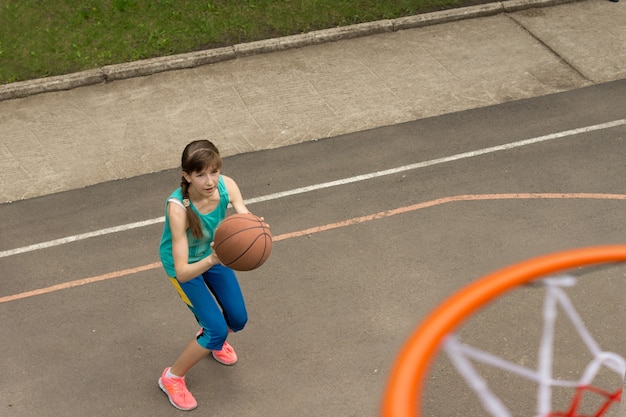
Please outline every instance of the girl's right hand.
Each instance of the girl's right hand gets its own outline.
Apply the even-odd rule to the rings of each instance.
[[[210,246],[213,249],[211,254],[207,257],[205,258],[208,262],[210,265],[209,269],[210,268],[215,265],[220,264],[221,262],[213,247],[214,245],[213,241]]]

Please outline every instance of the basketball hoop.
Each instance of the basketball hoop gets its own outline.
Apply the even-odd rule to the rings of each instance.
[[[486,304],[508,291],[522,284],[556,275],[572,269],[626,261],[626,245],[611,245],[570,250],[537,257],[499,270],[467,286],[446,300],[426,318],[403,346],[393,366],[383,399],[382,417],[421,417],[421,394],[424,387],[424,379],[431,363],[442,344],[447,351],[458,349],[462,354],[449,355],[452,361],[464,362],[463,355],[481,355],[485,361],[500,364],[506,371],[526,373],[529,379],[535,378],[538,383],[543,384],[549,397],[550,384],[556,385],[557,381],[547,381],[543,378],[494,356],[462,345],[451,334],[461,323]],[[605,366],[624,377],[625,360],[621,356],[608,352],[602,352],[588,334],[582,334],[594,356],[594,360],[588,367],[580,381],[562,383],[576,390],[569,409],[564,411],[544,411],[547,402],[539,406],[541,417],[579,417],[578,408],[584,394],[590,392],[606,398],[593,417],[602,416],[614,402],[621,401],[621,386],[614,391],[604,391],[587,384],[599,366]],[[510,416],[506,410],[498,410],[498,400],[489,398],[488,392],[481,400],[486,407],[494,407],[489,412],[494,416]],[[559,282],[546,280],[548,289],[552,291],[555,302],[567,303],[560,293]],[[576,321],[578,316],[572,311],[569,319]],[[537,395],[542,396],[542,386]],[[458,369],[465,364],[456,365]],[[581,332],[586,333],[582,327]]]

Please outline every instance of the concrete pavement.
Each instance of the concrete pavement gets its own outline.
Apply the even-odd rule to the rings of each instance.
[[[575,3],[508,1],[344,28],[173,57],[109,67],[88,72],[0,87],[0,204],[177,167],[183,145],[197,137],[214,140],[225,156],[282,146],[531,97],[535,97],[625,78],[626,72],[626,3],[603,0],[587,0]]]

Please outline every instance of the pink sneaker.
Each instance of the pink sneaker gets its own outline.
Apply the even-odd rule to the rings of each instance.
[[[237,361],[237,356],[234,350],[231,345],[226,342],[224,342],[222,350],[218,351],[213,350],[212,353],[214,359],[222,364],[230,366],[230,365],[234,365]],[[199,337],[203,332],[203,328],[200,328],[195,337]]]
[[[197,402],[187,388],[184,377],[170,378],[166,377],[167,371],[171,368],[166,368],[162,374],[158,381],[159,386],[167,395],[171,404],[176,408],[184,411],[191,410],[197,407]]]
[[[237,356],[234,350],[231,345],[226,342],[224,342],[222,349],[218,351],[214,350],[212,352],[214,359],[222,364],[227,365],[234,365],[237,361]]]

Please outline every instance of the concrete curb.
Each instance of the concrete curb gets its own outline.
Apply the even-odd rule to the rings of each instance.
[[[428,13],[390,20],[384,20],[360,24],[241,44],[220,48],[105,66],[100,68],[64,75],[0,85],[0,101],[20,98],[43,93],[66,90],[117,80],[150,75],[165,71],[185,69],[243,57],[330,42],[451,22],[467,19],[489,16],[532,8],[545,7],[574,2],[579,0],[509,0],[505,1]]]

